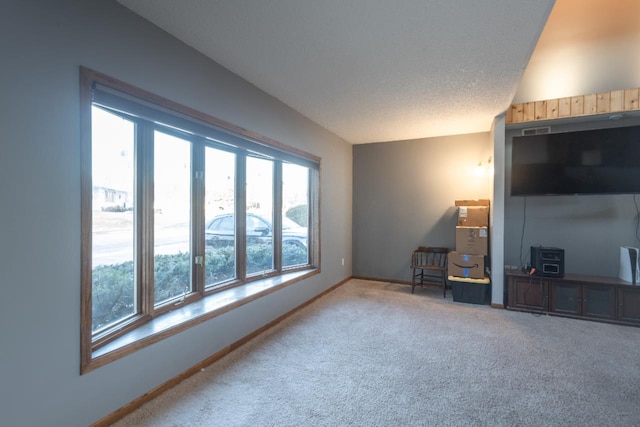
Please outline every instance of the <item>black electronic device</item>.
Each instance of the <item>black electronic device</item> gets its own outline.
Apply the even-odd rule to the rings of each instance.
[[[554,277],[560,278],[564,277],[564,249],[553,247],[531,246],[531,268],[535,270],[535,276]]]
[[[640,193],[640,126],[625,126],[620,127],[512,137],[510,195],[515,196],[540,195],[609,194],[629,194]]]

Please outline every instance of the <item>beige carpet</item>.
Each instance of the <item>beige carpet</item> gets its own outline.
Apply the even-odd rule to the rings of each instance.
[[[342,286],[120,421],[118,426],[640,426],[640,328],[636,328],[548,316],[540,316],[453,302],[450,296],[444,300],[439,289],[418,289],[412,296],[409,286],[361,280],[353,280]]]

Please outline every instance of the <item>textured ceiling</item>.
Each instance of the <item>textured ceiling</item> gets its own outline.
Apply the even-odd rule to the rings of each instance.
[[[403,0],[394,2],[386,0],[181,0],[117,0],[122,4],[253,84],[351,143],[356,144],[488,131],[494,118],[509,106],[554,2],[550,0],[523,1],[505,0]]]

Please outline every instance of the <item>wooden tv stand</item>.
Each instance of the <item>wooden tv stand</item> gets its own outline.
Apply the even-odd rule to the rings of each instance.
[[[566,274],[563,278],[532,276],[520,270],[512,269],[505,270],[508,296],[507,309],[591,320],[635,326],[640,326],[640,285],[633,285],[617,278],[570,274]]]

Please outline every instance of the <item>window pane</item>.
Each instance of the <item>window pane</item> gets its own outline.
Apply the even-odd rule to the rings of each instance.
[[[273,176],[274,166],[272,161],[258,158],[248,157],[246,169],[247,224],[246,228],[247,236],[246,270],[248,275],[267,272],[273,270],[273,240],[272,236],[273,200]]]
[[[293,164],[283,163],[283,198],[282,202],[283,206],[282,210],[283,214],[282,237],[283,245],[282,261],[283,267],[287,267],[304,264],[308,264],[308,248],[309,196],[309,169],[305,167]]]
[[[235,250],[236,244],[234,211],[235,207],[235,154],[215,149],[210,147],[205,147],[205,241],[206,245],[205,252],[205,283],[207,287],[232,279],[236,277]]]
[[[191,291],[190,217],[191,193],[191,142],[156,131],[154,135],[154,281],[155,305],[161,304],[170,299],[185,295]]]
[[[92,332],[96,332],[125,319],[137,312],[135,271],[134,270],[134,191],[135,127],[134,123],[96,107],[92,107],[92,205]]]

